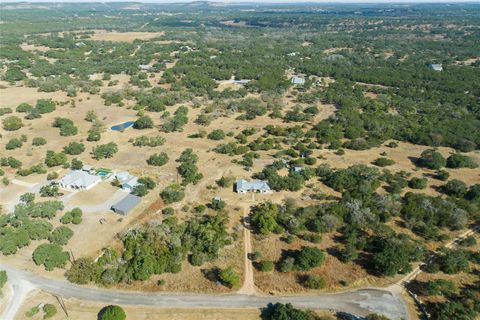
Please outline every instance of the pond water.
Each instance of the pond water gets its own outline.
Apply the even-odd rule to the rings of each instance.
[[[134,121],[127,121],[129,122],[124,122],[124,123],[112,126],[111,129],[115,131],[121,131],[133,125],[134,123]]]

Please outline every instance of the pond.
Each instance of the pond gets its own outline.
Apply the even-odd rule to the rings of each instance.
[[[134,121],[127,121],[129,122],[124,122],[124,123],[112,126],[111,129],[115,131],[122,131],[127,128],[133,125],[134,123]]]

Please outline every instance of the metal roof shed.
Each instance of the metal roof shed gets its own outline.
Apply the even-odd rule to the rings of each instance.
[[[132,194],[128,194],[128,195],[117,203],[112,206],[111,208],[114,212],[122,215],[126,215],[141,202],[141,198]]]

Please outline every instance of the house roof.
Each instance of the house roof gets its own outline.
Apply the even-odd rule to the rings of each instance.
[[[139,184],[138,182],[138,178],[133,176],[129,176],[131,177],[126,181],[122,183],[122,186],[127,186],[131,188],[132,188]]]
[[[112,206],[113,211],[121,211],[125,213],[127,213],[133,209],[135,207],[141,202],[141,198],[132,194],[128,194],[128,195],[117,203]]]
[[[93,175],[90,174],[84,171],[78,170],[72,170],[61,179],[60,182],[61,184],[79,187],[83,187],[85,188],[101,180],[101,178],[97,176]]]
[[[305,83],[305,79],[300,77],[295,76],[295,77],[292,78],[291,81],[292,84],[299,84],[301,85]]]
[[[261,190],[267,191],[271,190],[267,182],[263,180],[256,180],[248,181],[244,179],[241,179],[236,182],[236,186],[237,190],[252,190],[256,191]]]
[[[438,71],[442,71],[443,69],[443,68],[442,64],[431,64],[430,66],[433,70]]]

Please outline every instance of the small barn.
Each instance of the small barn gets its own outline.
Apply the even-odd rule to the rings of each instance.
[[[128,195],[117,203],[112,206],[111,209],[114,212],[122,215],[126,215],[133,209],[141,202],[141,198],[132,194],[128,194]]]

